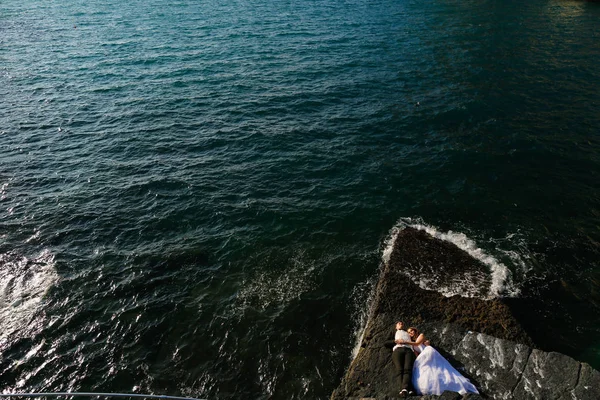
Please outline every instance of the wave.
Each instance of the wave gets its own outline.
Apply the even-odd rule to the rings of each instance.
[[[398,234],[404,229],[408,227],[424,231],[433,237],[454,244],[487,267],[487,274],[480,271],[465,271],[462,275],[441,279],[434,274],[421,274],[409,275],[414,282],[424,289],[437,291],[448,297],[456,295],[467,297],[495,298],[500,297],[515,297],[519,295],[520,291],[513,281],[511,271],[507,266],[479,247],[475,241],[463,233],[450,231],[444,232],[434,226],[426,224],[422,219],[405,217],[400,219],[390,232],[384,243],[382,258],[384,263],[388,264]],[[483,286],[490,287],[482,292]],[[511,255],[518,258],[516,254]],[[413,277],[418,275],[418,279]]]
[[[358,355],[364,335],[368,320],[375,297],[375,288],[377,284],[377,277],[374,276],[369,279],[358,284],[354,289],[351,296],[353,307],[354,308],[353,317],[354,322],[357,329],[353,332],[354,342],[354,347],[352,351],[350,360],[352,360]],[[363,306],[367,303],[367,307]]]
[[[288,259],[278,260],[277,264],[281,267],[276,269],[265,269],[258,271],[249,279],[242,282],[241,287],[236,297],[236,306],[241,307],[240,310],[251,307],[264,311],[273,306],[282,307],[287,305],[291,302],[300,298],[302,294],[311,290],[315,286],[314,277],[317,265],[314,260],[307,259],[301,252],[299,253],[291,254]]]
[[[41,303],[46,293],[58,280],[58,276],[55,266],[54,256],[49,250],[45,250],[32,259],[12,253],[0,254],[0,341],[4,340],[16,332],[28,329],[33,329],[37,326],[34,322],[41,307]]]

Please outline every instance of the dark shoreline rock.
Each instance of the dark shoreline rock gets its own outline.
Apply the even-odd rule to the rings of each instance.
[[[332,399],[360,398],[397,398],[400,388],[391,363],[391,351],[382,346],[396,321],[403,320],[407,326],[415,325],[430,339],[432,344],[460,371],[478,387],[482,396],[470,394],[463,396],[446,392],[441,396],[411,397],[426,399],[475,399],[479,398],[510,399],[600,399],[600,374],[585,363],[580,363],[567,356],[555,352],[546,353],[533,348],[534,343],[511,313],[507,305],[499,299],[486,300],[456,296],[446,297],[437,292],[422,289],[406,276],[413,271],[422,271],[433,266],[441,266],[446,279],[454,279],[465,271],[477,271],[486,267],[452,244],[432,237],[425,232],[407,227],[398,234],[389,260],[382,270],[360,349],[337,389],[332,394]]]
[[[475,272],[487,269],[480,262],[451,243],[437,239],[423,231],[406,227],[397,237],[388,263],[383,268],[376,290],[375,300],[373,305],[372,316],[385,314],[390,316],[386,329],[391,329],[394,320],[401,319],[411,325],[419,326],[426,322],[441,322],[455,324],[465,329],[483,333],[529,345],[534,345],[531,339],[513,316],[508,306],[499,299],[485,300],[458,296],[446,297],[437,292],[422,289],[410,279],[408,275],[435,269],[435,273],[442,279],[449,281],[463,278],[467,272]],[[483,287],[482,296],[488,292],[488,287]]]

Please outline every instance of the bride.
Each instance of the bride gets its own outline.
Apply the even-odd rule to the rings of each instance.
[[[413,349],[418,355],[414,363],[412,377],[412,383],[417,392],[422,395],[440,395],[446,390],[457,392],[461,394],[469,393],[478,393],[476,387],[466,378],[459,373],[439,352],[429,345],[424,336],[415,327],[410,327],[407,331],[411,337],[412,341],[405,341],[404,344],[412,345]]]

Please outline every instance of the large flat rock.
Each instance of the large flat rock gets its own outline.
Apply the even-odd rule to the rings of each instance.
[[[510,398],[512,392],[518,383],[527,363],[531,350],[528,346],[482,334],[469,332],[463,338],[460,344],[450,350],[455,360],[464,365],[466,370],[483,393],[494,393],[499,398]]]
[[[383,267],[370,314],[358,354],[349,367],[340,385],[332,395],[332,399],[361,398],[396,399],[401,388],[391,361],[391,351],[383,346],[396,320],[403,320],[407,326],[415,325],[430,339],[432,344],[460,371],[478,387],[481,396],[470,394],[463,396],[448,392],[440,396],[423,396],[422,399],[475,400],[480,398],[499,399],[600,399],[600,373],[588,366],[562,354],[537,350],[531,340],[511,314],[507,306],[498,299],[487,300],[457,296],[446,297],[437,292],[422,289],[408,277],[407,271],[424,270],[418,265],[425,264],[430,268],[438,262],[444,265],[447,280],[466,270],[480,271],[484,266],[450,243],[433,238],[423,231],[407,228],[399,234],[388,263]]]

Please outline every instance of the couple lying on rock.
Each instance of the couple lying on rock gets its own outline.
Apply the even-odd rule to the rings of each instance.
[[[458,372],[439,352],[429,345],[429,341],[414,327],[409,327],[406,332],[403,328],[403,322],[399,321],[395,325],[395,329],[385,343],[386,347],[392,348],[392,359],[396,372],[401,379],[402,389],[400,396],[405,397],[412,394],[415,389],[417,394],[424,395],[432,394],[439,395],[447,390],[464,394],[468,392],[478,393],[477,388]]]

